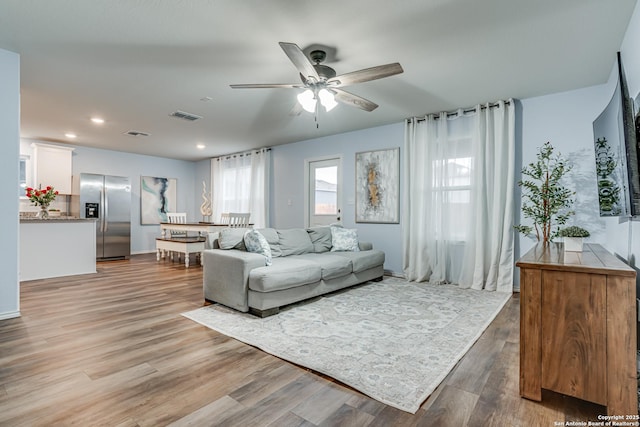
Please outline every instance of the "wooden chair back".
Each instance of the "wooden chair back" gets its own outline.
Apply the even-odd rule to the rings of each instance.
[[[221,213],[221,215],[220,224],[227,225],[229,224],[230,216],[230,214],[228,213]]]
[[[187,219],[187,213],[167,213],[167,219],[169,223],[180,224],[185,224]],[[187,232],[183,231],[177,231],[171,230],[171,237],[187,236]]]
[[[185,224],[187,219],[187,214],[185,213],[166,213],[169,224],[170,223]]]
[[[239,228],[248,227],[249,223],[250,213],[229,213],[229,227],[237,227]]]

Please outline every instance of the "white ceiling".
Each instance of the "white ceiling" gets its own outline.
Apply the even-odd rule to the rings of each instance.
[[[525,98],[606,83],[637,0],[350,0],[4,0],[0,1],[0,48],[21,54],[21,135],[29,138],[180,159],[196,160],[252,148],[275,145],[398,122],[408,117],[510,98]],[[297,71],[277,43],[281,41],[297,43],[302,49],[316,43],[336,48],[336,60],[328,64],[340,74],[391,62],[401,62],[404,74],[348,87],[349,91],[381,105],[371,113],[339,104],[331,113],[320,112],[318,130],[312,114],[290,115],[298,91],[290,89],[230,89],[229,84],[252,83],[298,83]],[[192,123],[168,116],[177,109],[204,117]],[[130,130],[149,132],[150,137],[134,137],[123,134]],[[107,121],[101,126],[92,124],[89,119],[96,114]],[[63,134],[72,131],[79,137],[68,141]],[[197,142],[207,145],[202,151],[196,148]]]

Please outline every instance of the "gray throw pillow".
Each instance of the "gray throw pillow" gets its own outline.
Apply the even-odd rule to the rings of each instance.
[[[308,228],[307,231],[312,242],[314,247],[314,252],[318,253],[330,251],[332,245],[331,230],[329,226],[319,226],[317,227]]]
[[[282,252],[282,256],[297,255],[314,252],[314,247],[309,236],[309,235],[305,229],[299,228],[301,229],[291,229],[277,230],[279,239],[280,248]]]
[[[279,257],[282,255],[279,242],[279,236],[277,232],[274,228],[264,228],[262,229],[257,229],[257,231],[264,236],[270,247],[272,254],[272,258]]]
[[[232,249],[236,249],[245,250],[244,239],[244,234],[247,229],[239,228],[224,228],[220,233],[218,239],[219,244],[220,248],[225,250]]]

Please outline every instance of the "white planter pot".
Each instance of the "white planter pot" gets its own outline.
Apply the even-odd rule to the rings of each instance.
[[[565,237],[563,238],[564,244],[564,251],[569,252],[582,252],[583,248],[583,240],[585,240],[581,237]]]

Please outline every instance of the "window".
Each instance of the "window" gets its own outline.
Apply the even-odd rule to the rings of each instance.
[[[315,215],[337,215],[337,173],[338,169],[337,166],[315,168],[315,196],[314,211]]]
[[[270,149],[267,148],[225,157],[212,159],[211,164],[212,178],[212,199],[213,221],[220,221],[222,213],[236,212],[241,213],[250,213],[250,222],[257,228],[265,227],[269,224],[268,211],[268,183],[270,159]]]
[[[19,162],[19,196],[25,196],[26,189],[29,184],[27,178],[29,172],[28,170],[30,157],[26,155],[21,155]]]
[[[243,162],[236,162],[236,166],[223,170],[223,181],[222,200],[223,206],[222,210],[225,212],[242,212],[246,210],[249,203],[249,190],[251,178],[251,165]]]
[[[448,230],[443,230],[443,235],[449,236],[449,241],[466,241],[470,227],[471,215],[471,197],[473,164],[471,136],[459,135],[459,138],[448,140],[441,151],[441,157],[432,161],[432,191],[433,203],[438,203],[442,208],[442,214],[445,224],[449,224]]]
[[[341,221],[341,187],[341,171],[342,159],[339,157],[330,157],[305,160],[305,224],[309,226],[316,226],[327,225]]]

